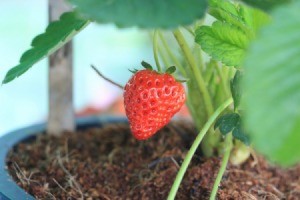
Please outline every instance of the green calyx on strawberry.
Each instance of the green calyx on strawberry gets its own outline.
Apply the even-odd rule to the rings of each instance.
[[[132,71],[135,73],[127,83],[124,89],[124,102],[126,114],[129,120],[131,130],[135,138],[139,140],[145,140],[149,138],[169,122],[172,117],[178,112],[185,102],[186,98],[185,91],[183,85],[175,80],[175,78],[171,75],[176,69],[174,66],[167,69],[166,73],[159,73],[153,70],[151,66],[148,63],[142,62],[142,64],[146,69],[138,71],[138,70]]]

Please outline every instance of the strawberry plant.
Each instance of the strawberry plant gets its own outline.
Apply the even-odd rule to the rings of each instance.
[[[75,7],[73,11],[63,14],[58,21],[50,23],[45,32],[32,40],[32,48],[23,54],[18,65],[8,71],[2,83],[6,84],[23,74],[42,58],[50,55],[69,41],[90,23],[115,23],[119,28],[136,27],[151,31],[153,38],[153,50],[157,72],[149,64],[142,62],[147,69],[134,71],[133,77],[129,80],[124,89],[124,104],[133,135],[140,140],[148,139],[167,123],[186,101],[194,122],[199,132],[185,158],[170,191],[168,199],[174,199],[183,177],[194,154],[200,145],[204,156],[223,155],[220,169],[211,192],[210,199],[215,199],[219,185],[229,160],[235,164],[240,164],[249,157],[251,148],[253,148],[273,162],[285,166],[290,166],[300,161],[300,152],[298,146],[300,139],[300,91],[299,71],[300,67],[299,53],[300,49],[300,3],[292,0],[269,1],[253,0],[234,1],[212,0],[161,1],[157,0],[147,1],[123,1],[69,0]],[[175,80],[185,79],[186,93],[182,84]],[[206,13],[209,19],[204,18]]]

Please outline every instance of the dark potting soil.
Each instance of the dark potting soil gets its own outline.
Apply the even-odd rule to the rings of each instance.
[[[172,122],[152,138],[146,141],[138,141],[131,136],[129,128],[127,124],[109,125],[102,129],[94,128],[76,133],[66,133],[61,137],[42,135],[38,136],[35,141],[29,144],[20,144],[10,152],[7,161],[8,168],[15,181],[23,188],[38,199],[99,199],[103,200],[118,199],[142,200],[140,199],[159,200],[166,199],[171,186],[186,153],[196,135],[196,132],[191,122]],[[217,199],[300,199],[300,165],[284,170],[269,164],[260,156],[252,156],[248,161],[240,166],[229,165],[220,185]],[[206,159],[201,156],[201,152],[197,152],[193,159],[175,199],[183,200],[190,199],[204,199],[208,198],[220,165],[220,158],[214,158]]]

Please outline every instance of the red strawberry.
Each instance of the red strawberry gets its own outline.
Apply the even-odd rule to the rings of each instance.
[[[175,80],[173,76],[167,73],[161,74],[155,71],[149,69],[145,69],[135,73],[125,86],[124,93],[124,102],[126,114],[129,120],[131,130],[135,138],[139,140],[143,140],[147,139],[153,135],[170,121],[174,114],[178,112],[184,103],[186,98],[183,85]]]

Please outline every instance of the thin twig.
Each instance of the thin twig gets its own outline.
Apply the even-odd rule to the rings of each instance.
[[[60,152],[58,152],[57,159],[58,163],[62,170],[66,173],[69,178],[70,185],[73,189],[79,193],[81,197],[80,199],[84,199],[84,196],[82,191],[81,188],[80,184],[77,182],[75,176],[74,176],[67,170],[63,164],[62,158],[61,157]],[[75,189],[73,186],[74,183]]]
[[[177,168],[178,170],[180,167],[178,163],[174,158],[173,156],[170,156],[168,157],[159,158],[153,161],[149,164],[148,163],[148,168],[151,168],[155,166],[160,163],[162,163],[168,161],[172,161],[175,165]]]
[[[45,193],[52,197],[52,199],[56,200],[57,199],[51,192],[45,191]]]
[[[170,158],[173,163],[174,163],[178,170],[179,168],[180,170],[180,167],[177,161],[175,160],[173,156],[170,157]]]
[[[257,198],[251,194],[244,191],[241,192],[241,194],[244,195],[242,196],[246,198],[244,199],[253,200],[257,200]]]
[[[268,199],[266,198],[271,197],[271,199],[277,200],[281,199],[278,196],[270,192],[266,191],[262,188],[258,186],[252,186],[254,187],[250,188],[248,192],[251,194],[253,192],[258,193],[256,194],[262,198],[259,199]]]
[[[59,182],[55,180],[57,179],[53,178],[51,179],[56,183],[58,187],[64,191],[64,192],[68,194],[68,193],[65,188],[58,183]]]
[[[95,66],[91,65],[91,66],[96,73],[102,78],[107,81],[123,90],[125,88],[123,86],[119,84],[104,76]]]
[[[31,178],[34,173],[32,171],[27,178],[26,174],[21,170],[21,169],[16,162],[14,164],[13,162],[13,167],[16,173],[17,178],[18,178],[23,185],[28,184],[26,185],[30,185],[31,183],[31,182],[39,184],[39,182],[35,180],[31,179]]]
[[[284,199],[285,198],[285,194],[283,193],[277,188],[272,184],[267,185],[272,189],[275,194],[276,192],[276,194],[280,199]]]

